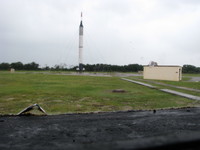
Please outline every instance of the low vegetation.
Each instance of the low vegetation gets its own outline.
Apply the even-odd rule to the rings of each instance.
[[[124,81],[117,77],[72,76],[66,75],[44,74],[40,73],[24,72],[9,73],[7,72],[0,72],[0,114],[16,114],[24,108],[32,104],[37,103],[41,106],[46,110],[48,114],[57,114],[70,113],[87,112],[110,111],[130,110],[149,109],[154,109],[184,107],[193,106],[199,103],[198,102],[169,94],[145,87]],[[122,89],[126,92],[111,92],[115,89]]]

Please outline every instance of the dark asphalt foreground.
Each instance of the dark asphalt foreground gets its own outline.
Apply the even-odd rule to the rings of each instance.
[[[120,112],[102,113],[80,114],[52,115],[54,116],[0,116],[0,149],[4,150],[6,149],[21,150],[26,149],[33,150],[70,149],[70,150],[77,149],[83,150],[94,149],[163,149],[161,150],[170,149],[181,149],[185,150],[196,149],[200,149],[200,108],[187,108],[183,109],[177,109],[150,111],[138,111]]]

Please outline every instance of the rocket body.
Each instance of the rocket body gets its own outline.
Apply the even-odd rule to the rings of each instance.
[[[83,27],[82,20],[81,20],[79,28],[79,71],[82,71],[83,69],[83,55],[82,57],[83,53]]]

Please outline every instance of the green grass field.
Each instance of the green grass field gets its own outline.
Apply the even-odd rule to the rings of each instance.
[[[103,77],[81,76],[75,76],[46,74],[29,72],[18,72],[14,73],[4,72],[0,72],[0,114],[16,114],[24,108],[32,104],[37,103],[45,109],[48,114],[55,114],[72,113],[85,112],[108,111],[130,110],[149,109],[154,109],[183,107],[194,106],[199,105],[199,102],[193,100],[189,100],[181,97],[168,94],[159,91],[154,89],[150,89],[146,87],[124,81],[117,77]],[[113,93],[112,90],[114,89],[123,89],[127,92],[123,93]]]

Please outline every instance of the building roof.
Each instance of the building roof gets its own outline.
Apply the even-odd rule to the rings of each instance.
[[[183,66],[173,65],[161,65],[153,66],[145,65],[142,67],[181,67]]]

